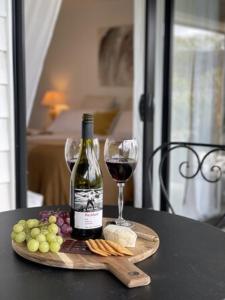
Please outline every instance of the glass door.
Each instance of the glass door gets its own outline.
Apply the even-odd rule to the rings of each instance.
[[[171,53],[170,76],[171,83],[170,100],[170,126],[169,141],[175,141],[216,144],[224,144],[224,132],[225,128],[224,109],[225,104],[224,97],[225,35],[225,1],[219,0],[192,0],[188,1],[182,0],[174,0],[173,15],[171,42],[172,41]],[[177,213],[197,219],[208,219],[220,213],[223,209],[224,193],[224,179],[215,184],[210,184],[203,179],[200,175],[194,180],[184,180],[178,171],[181,162],[191,155],[185,150],[180,150],[171,155],[170,166],[170,182],[169,182],[171,202]],[[225,168],[225,156],[213,156],[215,163],[219,163],[222,168]],[[209,173],[205,175],[210,177],[210,165],[206,164],[204,172]],[[202,157],[206,154],[202,148]]]

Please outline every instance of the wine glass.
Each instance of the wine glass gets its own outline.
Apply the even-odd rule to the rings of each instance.
[[[80,150],[81,149],[80,140],[72,137],[67,137],[65,144],[64,152],[65,156],[66,163],[68,168],[70,172],[71,173],[76,162],[79,156]]]
[[[127,139],[122,140],[118,140],[111,138],[107,138],[104,148],[104,158],[109,172],[112,177],[116,182],[119,190],[118,201],[118,218],[114,221],[118,225],[129,227],[133,225],[128,221],[124,219],[122,215],[123,211],[124,199],[124,194],[123,192],[125,184],[132,174],[136,166],[137,162],[138,147],[136,139],[125,140]]]
[[[75,137],[69,137],[66,139],[64,153],[65,151],[65,158],[67,166],[70,172],[71,173],[76,162],[79,156],[79,155],[81,148],[81,141],[78,139],[73,138]],[[93,141],[94,148],[94,152],[96,156],[97,160],[99,160],[100,153],[100,149],[99,142],[97,138],[94,138]]]

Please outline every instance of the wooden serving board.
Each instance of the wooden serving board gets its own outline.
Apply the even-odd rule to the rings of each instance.
[[[134,226],[131,228],[136,232],[138,237],[137,239],[135,248],[128,248],[135,254],[132,256],[117,257],[113,256],[103,257],[93,254],[89,255],[65,253],[53,253],[49,252],[44,254],[39,252],[33,253],[28,251],[25,244],[18,244],[12,241],[12,247],[17,254],[28,260],[42,264],[54,267],[73,269],[95,270],[102,269],[110,271],[114,275],[129,288],[147,285],[151,282],[150,276],[146,274],[134,265],[137,263],[149,257],[155,253],[159,246],[159,238],[156,232],[150,228],[141,224],[133,222]],[[114,219],[104,218],[104,224],[107,224]]]

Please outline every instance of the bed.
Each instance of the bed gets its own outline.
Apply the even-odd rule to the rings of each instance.
[[[115,109],[105,110],[87,109],[76,109],[64,112],[49,126],[45,132],[29,130],[27,135],[28,161],[28,187],[30,191],[44,195],[44,205],[55,205],[68,203],[69,199],[69,185],[70,175],[64,159],[64,146],[66,138],[70,135],[80,140],[80,131],[82,114],[85,112],[93,113],[95,121],[95,136],[99,139],[100,147],[100,157],[99,161],[103,176],[104,192],[104,204],[117,204],[117,186],[110,176],[106,168],[103,155],[104,143],[107,136],[110,135],[121,138],[130,138],[132,134],[132,114],[131,110],[127,110],[119,111]],[[131,178],[127,183],[125,189],[125,202],[128,204],[133,202],[133,181]]]

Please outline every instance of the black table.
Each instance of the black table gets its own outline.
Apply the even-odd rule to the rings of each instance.
[[[159,234],[161,243],[158,251],[153,257],[137,264],[141,269],[152,277],[152,282],[149,286],[131,289],[127,288],[112,275],[106,271],[85,271],[60,269],[52,268],[29,262],[15,254],[11,248],[10,234],[12,225],[23,218],[37,217],[39,209],[22,209],[8,212],[0,213],[0,300],[22,300],[26,299],[39,300],[68,300],[72,299],[89,300],[97,299],[104,300],[134,299],[181,300],[191,299],[202,300],[220,300],[225,299],[225,233],[209,225],[161,212],[125,207],[125,216],[136,221],[150,226]],[[115,207],[105,207],[104,216],[114,217],[118,212]]]

